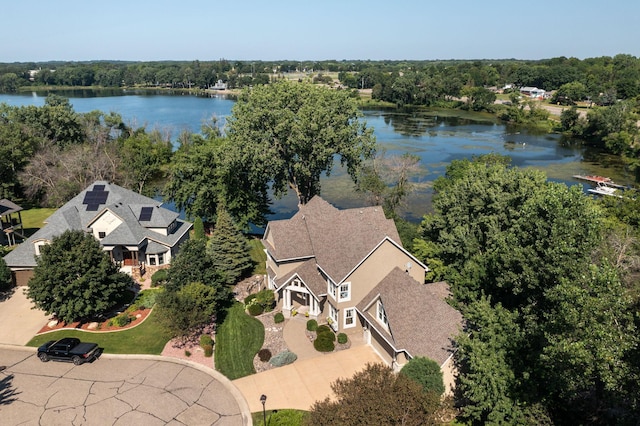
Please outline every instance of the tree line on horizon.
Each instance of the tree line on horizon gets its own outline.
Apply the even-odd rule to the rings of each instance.
[[[601,97],[620,99],[632,99],[640,94],[640,59],[630,54],[619,54],[612,57],[606,56],[582,59],[562,57],[538,60],[519,60],[515,59],[382,61],[359,60],[295,61],[233,61],[222,59],[215,61],[163,61],[143,62],[109,61],[65,62],[60,61],[42,62],[0,63],[0,92],[11,93],[23,87],[53,86],[102,87],[158,87],[207,89],[220,80],[226,82],[229,88],[240,88],[251,85],[267,83],[277,77],[294,72],[301,73],[339,73],[340,83],[346,87],[378,91],[381,99],[391,97],[386,91],[392,86],[401,92],[408,87],[416,86],[427,91],[412,98],[404,98],[410,104],[421,103],[420,99],[436,99],[440,96],[458,96],[461,87],[502,87],[508,84],[537,87],[549,91],[558,89],[564,84],[578,82],[585,86],[585,96],[595,100]]]

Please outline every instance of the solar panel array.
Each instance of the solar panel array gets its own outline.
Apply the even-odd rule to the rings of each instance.
[[[107,200],[109,193],[108,191],[104,191],[105,185],[94,185],[93,191],[86,191],[84,199],[82,203],[87,206],[85,211],[97,211],[100,205],[105,204]]]
[[[139,221],[150,221],[153,213],[153,207],[142,207],[139,218]]]

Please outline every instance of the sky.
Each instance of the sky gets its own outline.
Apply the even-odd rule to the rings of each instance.
[[[542,59],[563,56],[582,59],[622,53],[640,57],[640,0],[508,0],[399,0],[391,1],[369,0],[272,1],[160,0],[31,0],[27,1],[6,1],[0,9],[0,62],[19,62],[111,60],[144,61],[169,60],[317,60],[425,60],[448,59]]]

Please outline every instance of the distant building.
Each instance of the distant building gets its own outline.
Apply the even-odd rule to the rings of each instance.
[[[544,98],[545,97],[546,91],[542,89],[539,89],[535,87],[521,87],[520,89],[520,93],[531,98],[540,99],[540,100]]]
[[[0,244],[12,246],[16,244],[16,235],[22,239],[27,239],[23,234],[24,231],[20,212],[24,209],[6,198],[5,199],[0,200],[0,228],[2,232],[0,235]]]
[[[226,90],[227,88],[227,83],[225,83],[221,80],[219,80],[212,86],[210,86],[210,89],[215,90]]]

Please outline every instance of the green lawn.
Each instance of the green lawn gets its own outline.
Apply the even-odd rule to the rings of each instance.
[[[37,347],[50,340],[56,340],[65,337],[77,337],[84,341],[97,343],[106,353],[123,354],[148,354],[159,355],[171,337],[161,326],[156,319],[155,312],[153,311],[142,324],[124,331],[112,332],[98,332],[94,333],[71,330],[64,330],[36,336],[31,341],[27,343],[27,346]]]
[[[251,238],[249,241],[251,259],[254,261],[255,265],[253,272],[253,275],[261,274],[262,275],[266,274],[266,254],[264,251],[264,247],[261,242],[260,238]]]
[[[229,309],[223,322],[219,327],[216,334],[215,351],[215,365],[217,370],[232,380],[255,373],[253,365],[253,359],[262,346],[264,339],[264,328],[261,322],[245,313],[242,303],[236,303]]]
[[[26,236],[28,237],[44,226],[44,221],[57,210],[54,208],[33,208],[35,209],[24,210],[20,212],[20,214],[22,221],[23,227],[25,230]]]
[[[274,411],[270,410],[266,410],[266,412],[258,412],[252,413],[253,426],[264,426],[264,418],[266,413],[266,425],[271,426],[301,426],[304,424],[307,413],[306,411],[289,409],[283,409]]]

